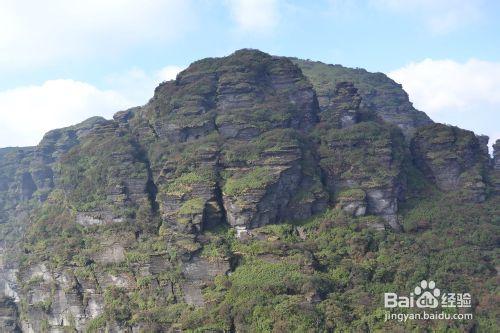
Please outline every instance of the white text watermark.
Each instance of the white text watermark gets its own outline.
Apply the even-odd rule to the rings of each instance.
[[[409,295],[400,295],[392,292],[384,293],[384,307],[387,309],[394,309],[398,308],[435,309],[439,308],[443,309],[460,308],[471,308],[472,296],[468,293],[458,293],[444,292],[436,287],[436,283],[433,281],[422,280]],[[468,320],[473,318],[473,313],[450,313],[447,311],[436,312],[400,313],[392,313],[386,310],[385,317],[385,321],[390,320],[397,320],[403,322],[410,320]]]

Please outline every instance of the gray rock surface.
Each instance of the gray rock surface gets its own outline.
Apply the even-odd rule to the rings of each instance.
[[[181,286],[185,302],[192,305],[200,306],[204,306],[204,300],[201,292],[202,288],[207,286],[217,275],[225,275],[230,271],[230,267],[228,261],[211,261],[198,257],[193,257],[190,261],[183,266],[183,270],[182,272],[185,279]]]
[[[434,124],[429,126],[423,127],[418,130],[412,142],[411,148],[415,163],[430,180],[434,182],[441,190],[448,191],[464,189],[473,201],[480,202],[485,200],[485,192],[486,186],[484,176],[488,168],[489,161],[489,157],[484,148],[484,139],[482,145],[480,140],[470,131],[460,129],[456,127],[440,124]]]
[[[424,112],[416,110],[411,103],[407,94],[400,85],[382,73],[371,73],[361,68],[350,68],[339,65],[331,65],[316,61],[304,60],[295,58],[291,58],[301,69],[306,77],[311,81],[317,93],[320,106],[323,110],[327,108],[331,97],[335,90],[336,85],[341,82],[352,82],[357,89],[361,98],[360,109],[364,112],[372,113],[383,121],[387,123],[393,124],[401,129],[409,142],[414,133],[417,128],[434,123]]]

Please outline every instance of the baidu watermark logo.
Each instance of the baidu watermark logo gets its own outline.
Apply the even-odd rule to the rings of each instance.
[[[446,293],[436,287],[436,283],[433,281],[422,280],[409,295],[403,296],[396,293],[384,293],[384,307],[389,309],[402,308],[435,309],[439,307],[444,308],[471,308],[471,295],[468,293]],[[453,319],[472,319],[472,313],[428,313],[424,311],[423,313],[391,313],[387,310],[385,320],[394,319],[401,321],[405,321],[409,319],[444,319],[448,320]]]

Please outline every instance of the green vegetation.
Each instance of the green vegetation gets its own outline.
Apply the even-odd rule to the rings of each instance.
[[[250,141],[236,140],[228,140],[222,147],[222,153],[224,157],[224,161],[229,164],[239,164],[239,163],[250,166],[263,159],[266,158],[266,154],[283,151],[297,151],[298,148],[302,146],[304,139],[297,130],[287,129],[274,129],[263,133]]]
[[[356,201],[363,200],[366,198],[366,194],[363,190],[354,188],[350,189],[344,190],[338,194],[338,199],[341,201]]]
[[[331,177],[341,180],[356,180],[359,185],[363,189],[386,186],[398,178],[401,171],[401,167],[408,155],[404,138],[398,130],[390,126],[378,124],[373,122],[362,122],[351,127],[340,129],[326,129],[319,127],[315,134],[320,142],[319,153],[321,157],[320,165]]]
[[[193,171],[183,174],[166,184],[162,191],[162,193],[169,195],[175,195],[179,196],[191,191],[193,184],[213,181],[214,175],[212,171],[208,169],[203,169],[199,170]]]
[[[183,203],[178,213],[182,215],[188,215],[199,214],[203,212],[205,205],[205,200],[202,198],[193,198]]]
[[[475,163],[484,162],[485,156],[482,156],[478,141],[473,132],[461,129],[457,127],[440,124],[435,124],[423,127],[418,130],[412,144],[412,149],[421,154],[427,159],[429,164],[434,164],[438,166],[444,166],[452,160],[463,169],[469,168]],[[485,171],[480,169],[476,171],[481,173]]]
[[[122,202],[126,200],[127,184],[130,180],[147,178],[146,166],[140,159],[139,153],[128,135],[123,134],[122,136],[110,135],[112,132],[103,131],[100,135],[89,137],[62,157],[60,163],[55,167],[60,176],[61,187],[67,191],[68,204],[76,211],[88,211],[111,210],[115,212],[120,212],[122,216],[127,216],[127,205]],[[119,194],[124,199],[118,199],[109,195],[111,191],[116,193],[116,189],[120,189]]]
[[[276,177],[276,172],[268,167],[257,167],[249,170],[247,173],[240,175],[233,175],[231,178],[227,179],[223,189],[224,194],[232,196],[244,194],[246,192],[253,189],[258,189],[262,188],[270,182]]]
[[[491,260],[499,255],[495,244],[500,227],[498,217],[498,198],[483,204],[461,204],[454,194],[429,198],[423,202],[412,200],[403,208],[403,224],[417,220],[417,228],[399,234],[388,231],[376,231],[365,226],[370,217],[351,218],[333,209],[320,216],[297,224],[270,225],[253,231],[266,236],[267,240],[236,241],[229,233],[225,238],[232,251],[241,255],[240,264],[232,275],[216,279],[215,284],[204,291],[209,307],[204,313],[196,313],[199,319],[183,328],[216,327],[221,331],[234,325],[238,330],[257,332],[284,331],[282,332],[367,330],[374,331],[407,331],[425,327],[431,330],[442,329],[439,322],[384,322],[383,305],[380,301],[384,291],[409,293],[420,280],[431,278],[444,289],[471,293],[478,302],[487,302],[494,290],[495,271]],[[491,303],[475,310],[478,325],[486,331],[495,325],[494,307]],[[459,331],[467,327],[468,322],[448,322],[449,329]],[[304,240],[296,237],[297,228],[303,229],[308,237]],[[423,216],[428,219],[424,225],[418,221]],[[320,297],[316,303],[310,303],[316,294]],[[464,230],[470,230],[465,237]]]
[[[119,322],[124,322],[130,319],[132,314],[129,304],[129,298],[125,290],[121,288],[117,287],[111,287],[106,289],[104,295],[105,304],[106,304],[105,312],[109,317],[106,319],[111,320],[115,320]]]
[[[330,65],[319,62],[292,58],[290,59],[299,66],[305,75],[311,82],[318,96],[319,101],[322,106],[326,105],[332,96],[337,84],[341,82],[352,82],[357,89],[362,98],[361,109],[364,117],[373,118],[373,112],[387,122],[395,124],[399,123],[420,126],[432,123],[426,114],[415,109],[410,102],[406,93],[401,86],[382,73],[371,73],[361,68],[349,68],[338,65]]]
[[[87,326],[86,331],[89,333],[97,333],[102,329],[106,327],[107,320],[106,322],[106,316],[103,314],[102,314],[91,320],[90,321]]]

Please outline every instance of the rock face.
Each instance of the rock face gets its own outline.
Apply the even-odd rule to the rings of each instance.
[[[0,327],[2,327],[2,331],[7,332],[21,332],[20,328],[18,325],[18,316],[17,307],[13,299],[5,297],[1,297],[0,300]]]
[[[0,150],[0,171],[0,223],[6,223],[11,213],[15,210],[19,203],[30,199],[36,190],[32,175],[29,171],[29,167],[34,154],[34,148],[6,148]]]
[[[62,330],[66,327],[71,327],[79,331],[83,331],[89,321],[102,313],[104,306],[104,296],[103,291],[107,288],[118,288],[132,290],[135,280],[130,273],[98,274],[94,276],[85,277],[68,267],[54,271],[43,265],[34,265],[25,270],[21,270],[21,276],[25,284],[23,288],[27,291],[24,296],[29,305],[27,312],[28,321],[22,321],[22,329],[26,332],[39,332],[49,329],[53,331]]]
[[[493,146],[493,166],[494,170],[500,170],[500,139],[498,140],[497,140]]]
[[[340,192],[338,196],[339,206],[342,210],[350,215],[358,217],[366,214],[367,207],[366,192],[360,189],[351,189],[349,190]]]
[[[493,146],[493,162],[492,160],[493,167],[492,176],[493,174],[492,181],[494,185],[496,193],[500,193],[500,139],[498,140],[497,140]]]
[[[331,95],[324,96],[322,97],[317,97],[320,102],[322,112],[321,115],[321,120],[323,121],[330,122],[333,126],[334,124],[339,128],[350,127],[359,121],[359,108],[361,100],[362,100],[358,93],[358,89],[355,88],[353,83],[349,82],[340,82],[335,87]]]
[[[245,247],[245,240],[267,241],[266,226],[287,221],[304,220],[331,209],[343,216],[355,218],[379,231],[392,228],[399,231],[398,208],[406,195],[409,171],[418,168],[443,191],[467,191],[469,200],[482,201],[486,196],[487,172],[499,172],[499,142],[495,146],[494,170],[489,170],[484,137],[477,137],[471,132],[432,122],[426,115],[414,109],[401,87],[383,75],[295,59],[271,56],[256,50],[240,50],[226,57],[205,59],[195,62],[173,80],[159,84],[147,105],[118,112],[111,121],[96,117],[74,126],[49,132],[36,147],[0,149],[0,323],[9,332],[59,332],[70,329],[78,331],[149,332],[178,330],[169,316],[181,315],[181,306],[188,304],[198,308],[217,301],[216,295],[205,292],[218,279],[224,279],[240,262],[238,253],[228,254],[220,244],[243,241],[243,252],[260,250]],[[306,292],[308,305],[322,301],[321,288],[313,283],[299,288],[289,281],[292,290]],[[300,249],[304,257],[291,263],[308,272],[314,271],[317,261],[308,250]],[[306,226],[289,229],[289,235],[306,241]],[[282,260],[277,253],[258,257],[270,265],[279,265]],[[147,319],[157,315],[164,326],[156,327]],[[271,239],[270,243],[279,254],[279,239]],[[251,232],[260,227],[264,232]]]
[[[398,208],[398,202],[403,196],[406,185],[403,174],[402,166],[405,155],[405,146],[403,136],[393,129],[374,123],[360,123],[351,127],[332,132],[327,126],[321,134],[321,144],[319,150],[321,167],[326,177],[327,186],[332,194],[338,198],[343,209],[356,215],[362,215],[369,213],[384,217],[394,228],[398,229],[396,213]]]
[[[55,170],[56,164],[60,159],[60,157],[80,142],[80,140],[88,134],[94,126],[105,122],[104,118],[97,117],[93,117],[80,124],[66,128],[51,131],[46,134],[38,146],[34,147],[20,148],[8,148],[0,149],[0,223],[7,223],[9,212],[16,208],[20,203],[31,199],[35,199],[39,201],[45,201],[48,194],[54,188],[57,181],[55,178]]]
[[[68,203],[78,212],[76,219],[79,224],[86,225],[121,222],[128,218],[133,217],[132,211],[142,205],[146,207],[151,204],[149,199],[150,181],[147,162],[144,158],[140,149],[126,131],[119,127],[116,122],[107,121],[95,125],[91,134],[84,138],[77,149],[71,150],[60,159],[55,172],[57,179],[56,188],[64,191],[67,195]]]
[[[416,110],[409,100],[407,93],[403,90],[401,85],[395,82],[382,73],[370,73],[363,69],[357,68],[356,69],[344,67],[340,65],[330,65],[315,61],[297,59],[292,57],[291,60],[299,66],[307,78],[311,81],[318,96],[320,107],[323,109],[327,108],[331,96],[335,93],[336,85],[340,82],[345,81],[352,82],[362,99],[359,107],[366,112],[372,113],[385,122],[396,125],[401,129],[408,140],[412,137],[416,129],[422,126],[432,124],[432,120],[423,112]]]
[[[449,191],[462,189],[466,191],[473,200],[477,202],[481,202],[485,200],[485,192],[486,186],[484,176],[489,164],[489,157],[477,137],[472,132],[446,125],[438,124],[434,124],[419,129],[412,141],[411,148],[416,164],[430,180],[434,182],[438,188],[444,191]]]
[[[322,194],[301,205],[292,201],[292,195],[303,182],[313,182],[304,175],[300,161],[304,153],[300,136],[315,125],[319,110],[314,91],[299,69],[288,59],[269,56],[261,52],[252,50],[242,50],[222,59],[206,59],[195,63],[178,75],[176,80],[162,84],[156,89],[154,98],[129,120],[131,130],[135,133],[142,145],[151,147],[150,156],[157,147],[167,146],[186,152],[181,161],[175,152],[166,150],[153,157],[151,164],[155,182],[159,189],[158,197],[159,209],[165,223],[179,230],[191,232],[199,232],[209,225],[217,225],[225,215],[232,226],[252,227],[276,222],[287,216],[309,216],[325,205],[325,198]]]
[[[73,147],[79,144],[83,138],[87,136],[95,126],[105,123],[105,119],[98,117],[93,117],[77,125],[66,128],[54,130],[49,132],[45,135],[40,143],[35,149],[33,159],[30,166],[31,175],[34,182],[39,200],[44,201],[47,197],[48,193],[53,189],[57,180],[57,176],[54,169],[56,162]]]
[[[201,290],[203,287],[212,282],[216,276],[224,276],[230,271],[230,267],[227,261],[211,261],[198,257],[193,257],[183,268],[183,273],[186,278],[181,287],[183,292],[185,302],[193,305],[200,306],[204,306],[204,299]]]
[[[490,157],[489,156],[489,150],[488,145],[489,141],[489,137],[485,135],[476,135],[476,137],[482,150],[483,155]]]

